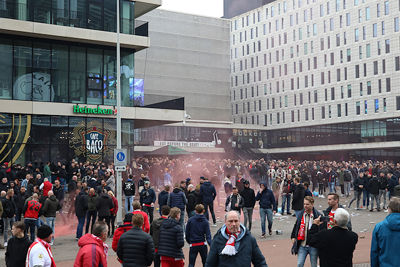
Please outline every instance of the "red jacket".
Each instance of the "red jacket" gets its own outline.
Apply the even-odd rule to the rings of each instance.
[[[93,235],[88,233],[83,236],[79,239],[78,245],[80,248],[74,263],[74,267],[86,267],[90,266],[99,267],[107,267],[107,258],[106,254],[104,250],[104,245],[103,241]]]
[[[132,228],[132,224],[129,222],[124,222],[124,224],[120,226],[115,230],[113,239],[112,244],[112,249],[116,252],[117,250],[118,242],[122,234],[128,231]]]
[[[114,207],[111,209],[110,208],[110,213],[115,216],[117,214],[118,208],[118,202],[116,198],[114,197],[112,197],[112,199]]]
[[[47,197],[48,195],[48,193],[51,189],[52,191],[52,186],[53,186],[51,182],[47,181],[46,181],[42,184],[44,184],[43,187],[43,196]]]
[[[32,200],[31,200],[27,202],[25,206],[26,206],[26,210],[24,216],[24,218],[29,218],[38,219],[40,208],[41,210],[42,203],[41,205],[38,201]]]
[[[133,214],[142,214],[142,215],[144,219],[144,223],[142,227],[142,230],[147,233],[151,232],[150,231],[150,225],[147,213],[140,210],[135,210],[137,211],[133,211]]]

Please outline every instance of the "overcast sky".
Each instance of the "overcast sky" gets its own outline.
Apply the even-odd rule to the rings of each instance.
[[[162,5],[160,8],[168,10],[186,13],[214,17],[223,17],[223,0],[162,0]]]

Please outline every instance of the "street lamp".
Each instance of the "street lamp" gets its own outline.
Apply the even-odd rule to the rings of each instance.
[[[120,0],[117,0],[116,2],[117,30],[116,28],[117,34],[117,43],[116,47],[117,61],[117,82],[116,86],[117,108],[117,115],[116,119],[117,131],[116,140],[117,138],[117,149],[121,149],[121,109],[120,111],[121,105],[121,72],[120,67],[121,69],[120,58]],[[121,171],[116,170],[116,186],[117,200],[121,208],[122,198],[122,178]],[[117,212],[117,224],[122,224],[122,210],[120,207]],[[133,2],[132,0],[129,2]]]

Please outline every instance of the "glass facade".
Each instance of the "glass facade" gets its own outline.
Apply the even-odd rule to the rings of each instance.
[[[81,161],[98,161],[113,162],[113,151],[116,146],[116,119],[109,119],[60,116],[46,116],[14,114],[0,114],[0,158],[1,162],[6,162],[24,164],[31,162],[40,164],[49,161],[55,162],[59,161],[64,162],[74,159]],[[122,146],[128,149],[130,155],[133,155],[134,120],[122,120]]]
[[[38,22],[42,23],[99,30],[112,32],[116,32],[116,0],[0,0],[0,17],[21,20]],[[121,1],[120,6],[121,22],[120,27],[121,33],[130,34],[135,34],[134,21],[134,2],[128,1]]]
[[[5,35],[0,35],[0,99],[71,103],[79,103],[109,105],[116,105],[116,48],[43,40],[31,39]],[[134,50],[121,49],[121,105],[126,106],[138,106],[143,105],[143,92],[135,93],[134,64]]]

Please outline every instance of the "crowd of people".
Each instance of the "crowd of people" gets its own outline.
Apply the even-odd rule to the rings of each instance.
[[[297,218],[291,236],[293,244],[292,253],[298,255],[298,266],[303,266],[308,254],[312,267],[317,266],[317,258],[320,257],[320,266],[351,266],[353,252],[357,242],[357,235],[352,231],[350,215],[339,203],[340,197],[349,197],[353,191],[354,196],[347,209],[356,201],[356,208],[390,212],[386,221],[376,226],[371,251],[371,261],[380,267],[379,262],[390,262],[382,251],[391,249],[379,234],[400,230],[399,206],[396,196],[400,196],[400,164],[386,161],[339,161],[253,160],[203,159],[190,156],[186,158],[146,157],[135,158],[123,174],[123,205],[117,201],[114,171],[112,164],[73,161],[67,164],[28,164],[24,166],[3,164],[0,169],[1,181],[0,185],[2,225],[7,266],[33,266],[40,254],[44,264],[37,266],[56,266],[51,251],[54,240],[56,214],[64,224],[76,216],[78,222],[75,236],[80,250],[76,258],[75,266],[88,266],[94,261],[96,266],[106,266],[107,257],[105,240],[113,238],[112,247],[123,266],[149,266],[153,261],[155,266],[184,266],[183,248],[185,241],[190,245],[189,266],[194,266],[198,253],[204,266],[223,266],[243,264],[247,266],[268,266],[251,232],[253,212],[258,202],[262,238],[272,234],[273,217],[276,213],[292,215]],[[336,244],[345,256],[334,259],[325,251],[328,245],[334,244],[338,235],[348,241],[344,247]],[[213,204],[224,207],[226,213],[223,226],[212,239],[210,228],[218,226]],[[329,208],[321,213],[314,208],[315,197],[327,198]],[[117,227],[115,220],[119,207],[125,215],[123,224]],[[26,251],[26,261],[11,256]],[[240,216],[243,211],[244,223],[240,224]],[[13,236],[8,240],[10,229]]]

